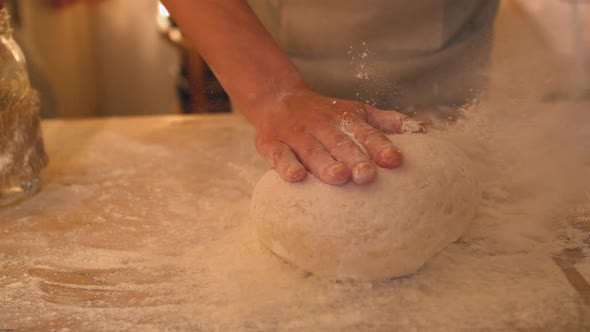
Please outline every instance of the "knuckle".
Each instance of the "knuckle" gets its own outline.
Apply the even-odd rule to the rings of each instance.
[[[346,138],[341,140],[336,144],[337,148],[350,152],[351,150],[354,154],[354,151],[358,150],[358,145],[351,139],[350,138]]]
[[[268,161],[269,162],[273,163],[272,165],[274,166],[272,154],[273,155],[274,153],[271,145],[264,143],[265,144],[257,145],[256,148],[257,152],[263,159]]]
[[[284,158],[288,156],[289,150],[288,146],[283,145],[279,145],[272,149],[270,158],[272,162],[275,166],[279,164]]]
[[[316,125],[321,124],[334,122],[333,121],[336,115],[333,111],[328,111],[326,112],[318,112],[315,115],[313,120]]]
[[[255,144],[256,150],[260,153],[264,151],[266,147],[266,144],[264,140],[258,137],[256,137],[255,140]]]
[[[364,143],[367,144],[374,144],[378,143],[383,142],[384,137],[383,134],[375,129],[368,129],[366,134],[365,136]]]
[[[384,134],[380,131],[376,129],[372,130],[371,130],[368,136],[371,140],[383,142],[388,142],[388,140]]]
[[[354,116],[362,118],[366,118],[368,112],[367,105],[365,104],[360,103],[356,103],[354,106],[353,110],[352,112]]]
[[[305,144],[301,149],[301,151],[302,155],[306,156],[306,157],[319,155],[318,154],[324,149],[321,145],[313,143],[308,143],[310,144]]]
[[[373,128],[366,126],[362,125],[358,125],[354,128],[353,132],[355,137],[362,143],[366,139],[370,132]]]
[[[293,124],[290,129],[290,131],[294,134],[304,134],[306,131],[306,126],[305,126],[301,124]]]
[[[325,132],[328,133],[324,136],[326,136],[328,141],[330,142],[334,142],[334,144],[338,144],[348,139],[348,137],[339,127],[333,126],[335,127],[331,127]]]
[[[271,136],[269,134],[265,133],[257,132],[254,139],[255,147],[259,150],[263,150],[268,149],[268,148],[273,140]]]
[[[403,120],[400,125],[400,131],[403,133],[424,133],[425,129],[425,126],[423,122],[417,121],[409,118]]]

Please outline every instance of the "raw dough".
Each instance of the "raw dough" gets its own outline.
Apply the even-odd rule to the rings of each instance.
[[[351,183],[341,187],[326,185],[310,174],[302,183],[290,183],[283,181],[273,169],[265,174],[254,189],[251,210],[260,241],[278,256],[316,275],[331,279],[375,280],[403,276],[415,272],[432,256],[449,244],[457,240],[466,230],[473,218],[481,197],[479,186],[471,171],[468,158],[456,147],[441,139],[425,134],[406,134],[389,137],[403,151],[405,158],[404,165],[394,171],[381,169],[375,182],[367,186],[361,186]]]

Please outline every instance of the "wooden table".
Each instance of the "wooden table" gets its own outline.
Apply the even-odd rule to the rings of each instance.
[[[486,249],[486,242],[470,236],[441,252],[413,277],[370,284],[324,281],[282,262],[259,245],[248,221],[250,194],[254,184],[267,168],[257,157],[252,143],[253,130],[236,115],[143,117],[43,122],[51,164],[44,176],[45,186],[37,196],[21,204],[0,210],[0,330],[111,330],[132,329],[136,330],[271,331],[350,331],[354,330],[467,331],[515,330],[524,331],[580,331],[590,329],[586,280],[590,275],[590,266],[582,262],[582,248],[572,248],[564,234],[583,236],[589,220],[584,212],[569,222],[573,226],[556,238],[552,244],[562,244],[564,251],[553,256],[538,248],[525,251],[500,253]]]

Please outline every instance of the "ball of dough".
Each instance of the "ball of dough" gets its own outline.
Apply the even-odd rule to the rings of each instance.
[[[289,183],[281,179],[277,172],[272,170],[265,174],[255,187],[252,199],[251,212],[260,241],[278,256],[318,276],[333,279],[376,280],[404,276],[415,272],[432,256],[449,244],[457,240],[466,230],[473,218],[481,197],[481,192],[475,177],[470,171],[468,158],[456,147],[433,136],[421,134],[390,135],[393,143],[403,151],[405,157],[403,166],[393,170],[380,169],[378,176],[374,183],[362,186],[351,183],[341,186],[326,185],[310,174],[301,183]]]

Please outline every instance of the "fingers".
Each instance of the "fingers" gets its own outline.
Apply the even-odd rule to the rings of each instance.
[[[403,158],[401,153],[381,131],[380,131],[365,122],[358,121],[348,124],[345,129],[352,133],[360,144],[365,147],[370,157],[380,166],[386,168],[395,168],[401,165]]]
[[[422,133],[426,132],[425,122],[417,121],[403,114],[393,111],[385,111],[370,106],[366,106],[368,121],[371,126],[384,132],[389,134],[412,133]]]
[[[280,175],[283,179],[289,182],[298,182],[304,179],[307,174],[307,172],[303,165],[300,163],[290,147],[285,144],[278,141],[262,142],[257,140],[256,145],[258,152]]]
[[[351,178],[351,171],[344,163],[334,160],[332,157],[320,142],[312,136],[306,135],[299,135],[292,140],[287,142],[291,147],[299,159],[309,171],[322,181],[328,184],[339,185],[346,183]]]
[[[370,159],[356,144],[352,139],[339,128],[333,127],[328,129],[319,130],[313,133],[314,137],[323,145],[333,158],[342,162],[352,171],[351,176],[354,183],[361,184],[366,184],[371,182],[376,178],[377,170]]]
[[[401,165],[403,158],[402,154],[383,133],[416,133],[425,132],[424,124],[397,112],[380,110],[373,107],[352,102],[335,103],[332,99],[327,107],[314,107],[312,112],[294,112],[290,109],[311,109],[306,106],[314,100],[321,105],[325,98],[310,100],[309,95],[296,100],[305,101],[302,107],[288,106],[273,115],[272,126],[264,128],[264,134],[258,137],[256,143],[259,154],[271,164],[286,181],[295,182],[303,180],[309,171],[322,181],[332,185],[341,185],[351,179],[358,184],[368,184],[376,178],[377,165],[386,168],[394,168]]]

